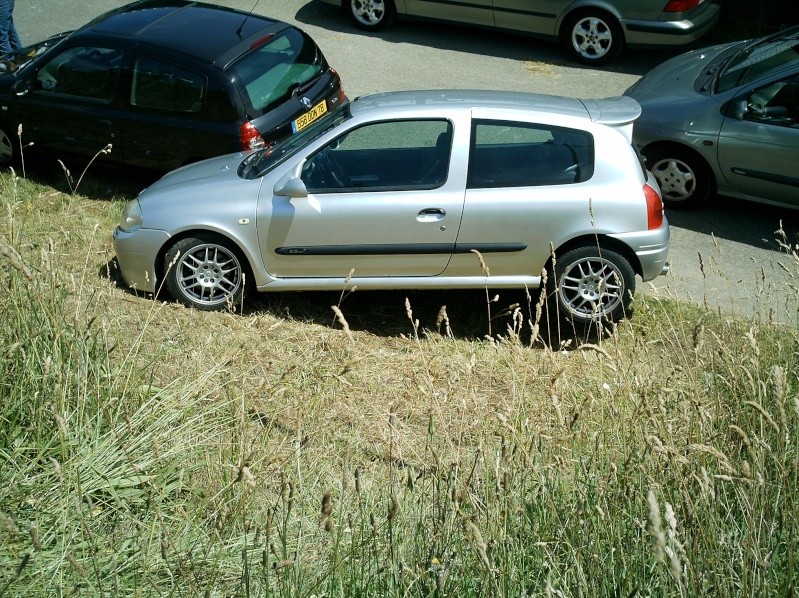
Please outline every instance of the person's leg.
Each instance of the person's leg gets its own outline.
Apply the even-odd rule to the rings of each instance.
[[[8,32],[8,39],[11,50],[14,51],[18,49],[23,47],[21,40],[16,30],[13,20],[13,16],[12,14],[10,25]]]
[[[10,31],[13,26],[12,14],[14,7],[14,0],[0,0],[0,54],[6,54],[12,51],[12,47],[10,35]]]

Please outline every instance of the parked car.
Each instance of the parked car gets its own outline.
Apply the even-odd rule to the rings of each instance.
[[[658,178],[666,205],[675,208],[694,208],[715,193],[773,205],[799,207],[799,38],[799,26],[766,37],[693,51],[672,59],[655,68],[624,93],[641,103],[642,115],[635,125],[634,138],[647,159],[647,165]]]
[[[666,270],[669,232],[655,178],[645,170],[631,143],[631,126],[641,110],[629,97],[592,101],[508,92],[449,91],[409,91],[366,96],[273,148],[215,158],[168,173],[127,205],[113,239],[123,279],[133,288],[153,294],[162,283],[177,301],[206,311],[238,303],[249,281],[260,291],[335,290],[354,284],[360,289],[407,289],[541,287],[543,268],[555,266],[547,281],[561,311],[583,326],[600,318],[617,319],[627,312],[635,287],[635,274],[648,281]],[[474,252],[479,252],[490,273],[488,277]]]
[[[572,56],[583,63],[595,65],[605,64],[617,56],[625,46],[670,46],[684,44],[697,40],[711,29],[719,18],[722,0],[496,0],[480,0],[466,4],[458,2],[432,2],[424,0],[322,0],[341,7],[357,26],[370,32],[386,28],[398,17],[452,22],[515,32],[560,41]]]
[[[313,39],[295,27],[262,16],[187,0],[142,0],[105,13],[78,30],[55,37],[0,59],[0,163],[9,163],[22,146],[33,142],[35,149],[92,156],[111,143],[111,152],[103,157],[111,161],[165,171],[198,160],[243,149],[251,149],[292,134],[326,112],[336,110],[346,100],[338,74],[329,66]],[[22,125],[22,140],[17,136]]]

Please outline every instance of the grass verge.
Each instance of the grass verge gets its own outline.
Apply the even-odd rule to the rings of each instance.
[[[108,236],[121,204],[64,194],[29,181],[2,176],[0,368],[0,595],[96,595],[379,596],[790,595],[797,586],[799,400],[796,329],[746,321],[659,297],[638,296],[635,317],[621,324],[613,335],[563,352],[523,342],[524,310],[492,323],[495,335],[451,334],[418,324],[413,302],[395,294],[369,296],[401,305],[369,306],[371,317],[392,319],[386,327],[341,330],[354,304],[334,298],[342,317],[291,294],[271,299],[245,315],[201,313],[133,295],[114,285]],[[450,310],[447,324],[457,330],[462,321]]]

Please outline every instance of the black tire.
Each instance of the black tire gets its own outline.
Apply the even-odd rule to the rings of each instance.
[[[606,64],[618,56],[624,45],[624,35],[618,21],[610,14],[600,10],[589,9],[576,12],[568,17],[563,26],[561,37],[562,42],[568,52],[576,59],[585,64],[597,66]]]
[[[696,208],[707,200],[715,189],[715,179],[709,166],[701,157],[690,150],[674,145],[663,145],[649,149],[645,149],[643,153],[646,158],[646,166],[655,176],[661,189],[663,202],[667,207],[675,209],[689,209]]]
[[[599,322],[616,322],[628,314],[635,288],[635,274],[628,260],[615,251],[593,245],[585,245],[570,250],[555,259],[554,277],[550,274],[547,283],[547,294],[550,299],[549,308],[560,319],[567,321],[579,330],[586,330]]]
[[[187,306],[204,311],[215,311],[238,306],[244,296],[247,266],[239,251],[228,241],[217,235],[207,234],[182,239],[175,243],[166,253],[164,259],[165,286],[173,298]]]
[[[4,166],[12,164],[15,159],[17,154],[16,145],[18,138],[7,129],[5,125],[0,125],[0,165]]]
[[[373,32],[381,30],[387,27],[393,23],[396,17],[396,10],[393,0],[342,0],[344,9],[351,20],[356,26],[364,30]]]

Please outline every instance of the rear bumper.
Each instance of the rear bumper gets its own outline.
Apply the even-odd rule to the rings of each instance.
[[[707,6],[703,11],[692,18],[675,21],[629,20],[622,21],[626,43],[631,46],[658,46],[681,45],[700,39],[715,26],[720,16],[722,0],[709,0]]]
[[[668,223],[664,215],[663,225],[658,229],[652,231],[628,233],[609,235],[631,247],[638,258],[642,280],[647,281],[667,273],[669,269],[668,254],[670,233]]]

